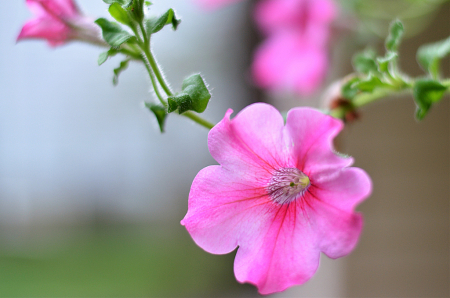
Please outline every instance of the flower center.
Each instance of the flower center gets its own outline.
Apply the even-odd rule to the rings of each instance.
[[[281,168],[273,173],[273,175],[266,188],[270,196],[273,201],[279,204],[286,204],[292,202],[300,196],[304,194],[310,185],[310,180],[308,176],[301,171],[296,168]]]

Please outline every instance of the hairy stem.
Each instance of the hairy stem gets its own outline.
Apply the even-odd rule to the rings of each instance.
[[[186,111],[188,112],[186,112],[182,114],[179,114],[186,117],[190,119],[204,127],[210,130],[211,129],[214,127],[214,124],[202,118],[196,114],[190,111]]]

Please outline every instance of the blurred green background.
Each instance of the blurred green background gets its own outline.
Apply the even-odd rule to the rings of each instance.
[[[198,248],[181,226],[171,226],[161,223],[150,225],[134,225],[122,223],[110,223],[106,220],[82,226],[66,225],[55,225],[26,228],[8,232],[15,234],[10,239],[9,247],[1,247],[0,252],[0,296],[5,297],[189,297],[229,297],[238,294],[242,296],[244,291],[253,292],[252,287],[238,284],[234,279],[233,268],[234,253],[222,256],[211,255]],[[15,240],[15,245],[11,244],[11,239]]]

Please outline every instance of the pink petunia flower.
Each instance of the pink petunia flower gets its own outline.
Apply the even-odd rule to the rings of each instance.
[[[303,95],[308,95],[314,92],[321,84],[326,74],[329,65],[328,52],[327,48],[308,39],[302,35],[295,32],[290,32],[286,31],[272,36],[264,41],[255,52],[252,67],[252,73],[255,83],[260,87],[273,90],[288,90]]]
[[[99,45],[106,45],[100,36],[100,28],[90,19],[82,15],[76,5],[72,0],[26,0],[26,4],[36,17],[25,24],[22,29],[17,39],[18,40],[34,38],[41,39],[46,39],[51,46],[59,46],[71,40],[80,40]]]
[[[284,290],[291,286],[301,284],[309,280],[318,268],[320,251],[332,258],[343,257],[352,251],[356,245],[363,225],[362,216],[354,212],[355,206],[371,193],[371,180],[363,170],[349,167],[353,162],[352,158],[337,155],[332,148],[332,140],[343,127],[342,122],[311,108],[294,108],[288,114],[285,126],[282,116],[274,107],[266,104],[253,104],[238,114],[234,119],[230,120],[232,109],[228,110],[223,120],[210,131],[208,139],[209,150],[220,165],[206,167],[198,173],[191,187],[188,211],[181,224],[185,226],[195,242],[207,252],[218,254],[229,253],[238,247],[234,265],[235,278],[242,283],[247,282],[256,285],[261,294],[268,294]]]
[[[255,12],[255,19],[262,31],[267,34],[268,38],[256,51],[252,67],[252,73],[256,84],[263,88],[278,90],[288,90],[304,95],[308,95],[314,92],[322,82],[328,68],[328,44],[330,33],[330,23],[337,17],[337,8],[333,0],[263,0],[256,5]]]

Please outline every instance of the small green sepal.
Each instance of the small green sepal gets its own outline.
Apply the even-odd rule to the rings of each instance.
[[[137,21],[135,22],[141,23],[144,19],[144,14],[145,16],[144,9],[144,0],[132,0],[130,4],[128,6],[124,7],[128,11],[129,11],[133,19]]]
[[[165,121],[168,115],[165,108],[163,106],[151,103],[145,102],[145,106],[154,114],[157,120],[161,133],[164,133],[165,131]]]
[[[441,100],[447,88],[437,81],[429,79],[422,79],[416,81],[414,85],[413,94],[415,102],[417,107],[416,112],[416,119],[421,120],[425,117],[432,105]]]

